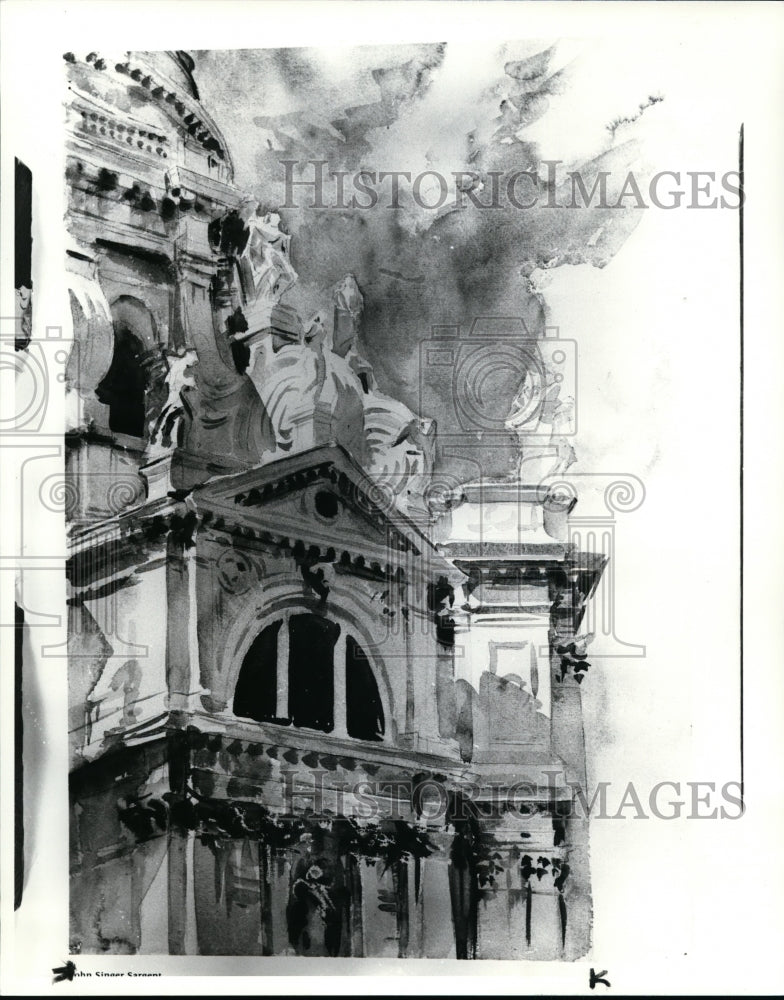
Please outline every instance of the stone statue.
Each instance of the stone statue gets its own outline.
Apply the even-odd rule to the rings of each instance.
[[[317,311],[305,325],[295,311],[280,299],[298,278],[289,260],[290,236],[281,232],[279,215],[272,213],[249,219],[250,234],[239,262],[247,301],[242,310],[248,327],[234,336],[243,341],[248,351],[247,373],[262,402],[275,439],[271,458],[328,443],[341,444],[362,465],[377,488],[376,495],[384,494],[391,503],[413,515],[427,509],[420,502],[433,461],[435,422],[418,418],[403,404],[379,391],[370,363],[362,356],[358,342],[365,301],[355,275],[347,273],[331,290],[332,324],[328,326],[327,310]]]
[[[168,392],[168,396],[155,422],[148,450],[150,457],[168,453],[171,449],[182,445],[185,428],[184,423],[192,416],[192,407],[187,400],[187,390],[195,390],[194,368],[198,362],[196,350],[187,349],[179,354],[168,354],[166,358],[168,367],[165,382]]]
[[[243,310],[250,333],[272,327],[272,313],[282,297],[295,283],[298,276],[290,261],[289,250],[291,237],[280,230],[280,215],[274,213],[268,213],[261,217],[253,215],[247,222],[249,234],[245,247],[240,256],[238,262],[246,303]]]

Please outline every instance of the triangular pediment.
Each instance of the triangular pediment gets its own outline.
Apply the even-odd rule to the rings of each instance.
[[[461,576],[408,517],[398,510],[385,491],[339,446],[329,444],[271,462],[248,471],[219,477],[195,489],[191,496],[206,523],[289,547],[318,548],[327,559],[339,559],[347,552],[354,561],[361,556],[368,568],[377,567],[383,571],[391,565],[424,557],[438,572]]]

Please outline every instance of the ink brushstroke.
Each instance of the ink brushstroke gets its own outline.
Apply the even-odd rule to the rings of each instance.
[[[618,207],[580,209],[546,207],[549,198],[568,206],[573,197],[566,171],[579,171],[589,193],[600,171],[608,171],[607,203],[614,206],[632,169],[644,184],[643,154],[631,121],[621,122],[617,96],[592,140],[589,156],[574,155],[567,142],[562,165],[549,168],[541,157],[556,155],[529,136],[534,128],[546,131],[549,111],[562,108],[583,83],[580,54],[564,63],[558,56],[559,46],[522,42],[483,48],[446,44],[354,48],[337,52],[314,49],[194,53],[204,101],[219,116],[234,151],[238,177],[266,207],[279,211],[289,232],[295,237],[296,260],[308,260],[308,270],[288,300],[305,316],[315,311],[322,289],[329,284],[333,257],[340,257],[355,275],[365,297],[365,347],[384,387],[412,407],[420,404],[419,345],[438,324],[459,323],[465,334],[477,316],[521,317],[531,337],[541,336],[546,322],[546,272],[553,267],[585,263],[602,268],[613,258],[641,219],[634,196],[625,197]],[[401,184],[398,209],[390,209],[388,197],[370,210],[312,209],[313,188],[294,188],[298,207],[285,209],[284,159],[303,164],[297,180],[314,180],[313,160],[325,160],[324,173],[440,171],[448,179],[454,172],[475,172],[486,179],[476,198],[488,202],[491,172],[529,171],[539,177],[539,205],[522,211],[505,201],[499,210],[477,208],[469,198],[464,210],[433,212],[419,207]],[[495,449],[486,468],[488,474],[510,473],[516,446],[510,435],[508,449]],[[450,421],[452,402],[426,391],[426,404],[437,421]],[[250,129],[242,108],[255,97],[265,112],[254,115]],[[531,188],[521,184],[518,197],[525,203]],[[552,170],[557,169],[557,190],[551,185]],[[635,116],[637,124],[647,111],[642,106]]]
[[[438,45],[395,49],[210,53],[195,59],[185,52],[67,53],[67,274],[75,349],[66,374],[66,476],[72,951],[86,953],[575,960],[589,949],[592,921],[587,818],[567,809],[587,770],[580,695],[590,672],[582,621],[607,559],[569,542],[573,500],[507,474],[540,402],[553,427],[542,461],[567,466],[574,459],[551,383],[527,365],[548,317],[541,273],[582,259],[601,266],[635,221],[626,210],[572,213],[472,208],[433,216],[403,197],[398,210],[283,212],[280,158],[320,157],[341,170],[531,170],[540,185],[546,158],[526,135],[568,91],[568,67],[553,48],[508,46],[482,54]],[[453,342],[432,348],[444,380],[419,399],[419,349],[438,325],[470,331],[458,347],[497,328],[498,318],[523,367],[503,363],[479,390],[500,406],[509,447],[486,448],[472,431],[464,447],[486,453],[488,479],[470,481],[457,448],[449,460],[458,485],[434,491],[439,438],[455,434],[472,379],[452,392],[461,357]],[[632,142],[608,149],[604,124],[601,145],[571,163],[631,163]],[[476,539],[484,513],[496,514],[493,537]]]

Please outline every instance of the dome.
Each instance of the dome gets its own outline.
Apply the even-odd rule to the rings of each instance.
[[[186,51],[105,53],[107,52],[66,52],[63,57],[69,65],[71,88],[89,102],[81,111],[95,127],[96,134],[111,136],[138,134],[138,149],[164,156],[167,140],[171,146],[173,126],[188,152],[185,165],[199,173],[212,174],[217,169],[221,180],[231,183],[233,179],[233,163],[223,134],[199,100],[198,89],[193,76],[194,60]]]
[[[147,52],[143,54],[146,62],[155,67],[186,91],[193,98],[199,101],[199,92],[193,74],[195,62],[191,55],[185,51],[167,51],[165,52]]]

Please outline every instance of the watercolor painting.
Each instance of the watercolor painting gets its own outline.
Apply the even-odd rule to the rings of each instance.
[[[450,43],[343,48],[67,53],[66,264],[74,344],[66,375],[66,470],[72,954],[283,956],[575,960],[588,954],[593,928],[588,816],[575,807],[587,787],[581,694],[591,666],[591,606],[609,557],[594,535],[570,529],[580,499],[568,472],[580,459],[577,344],[551,325],[546,288],[553,269],[580,262],[603,268],[634,233],[641,200],[658,197],[641,164],[636,123],[658,113],[662,94],[634,94],[629,113],[607,120],[604,146],[584,158],[566,132],[561,149],[542,148],[536,127],[571,98],[570,58],[555,44],[508,40],[474,53]]]

